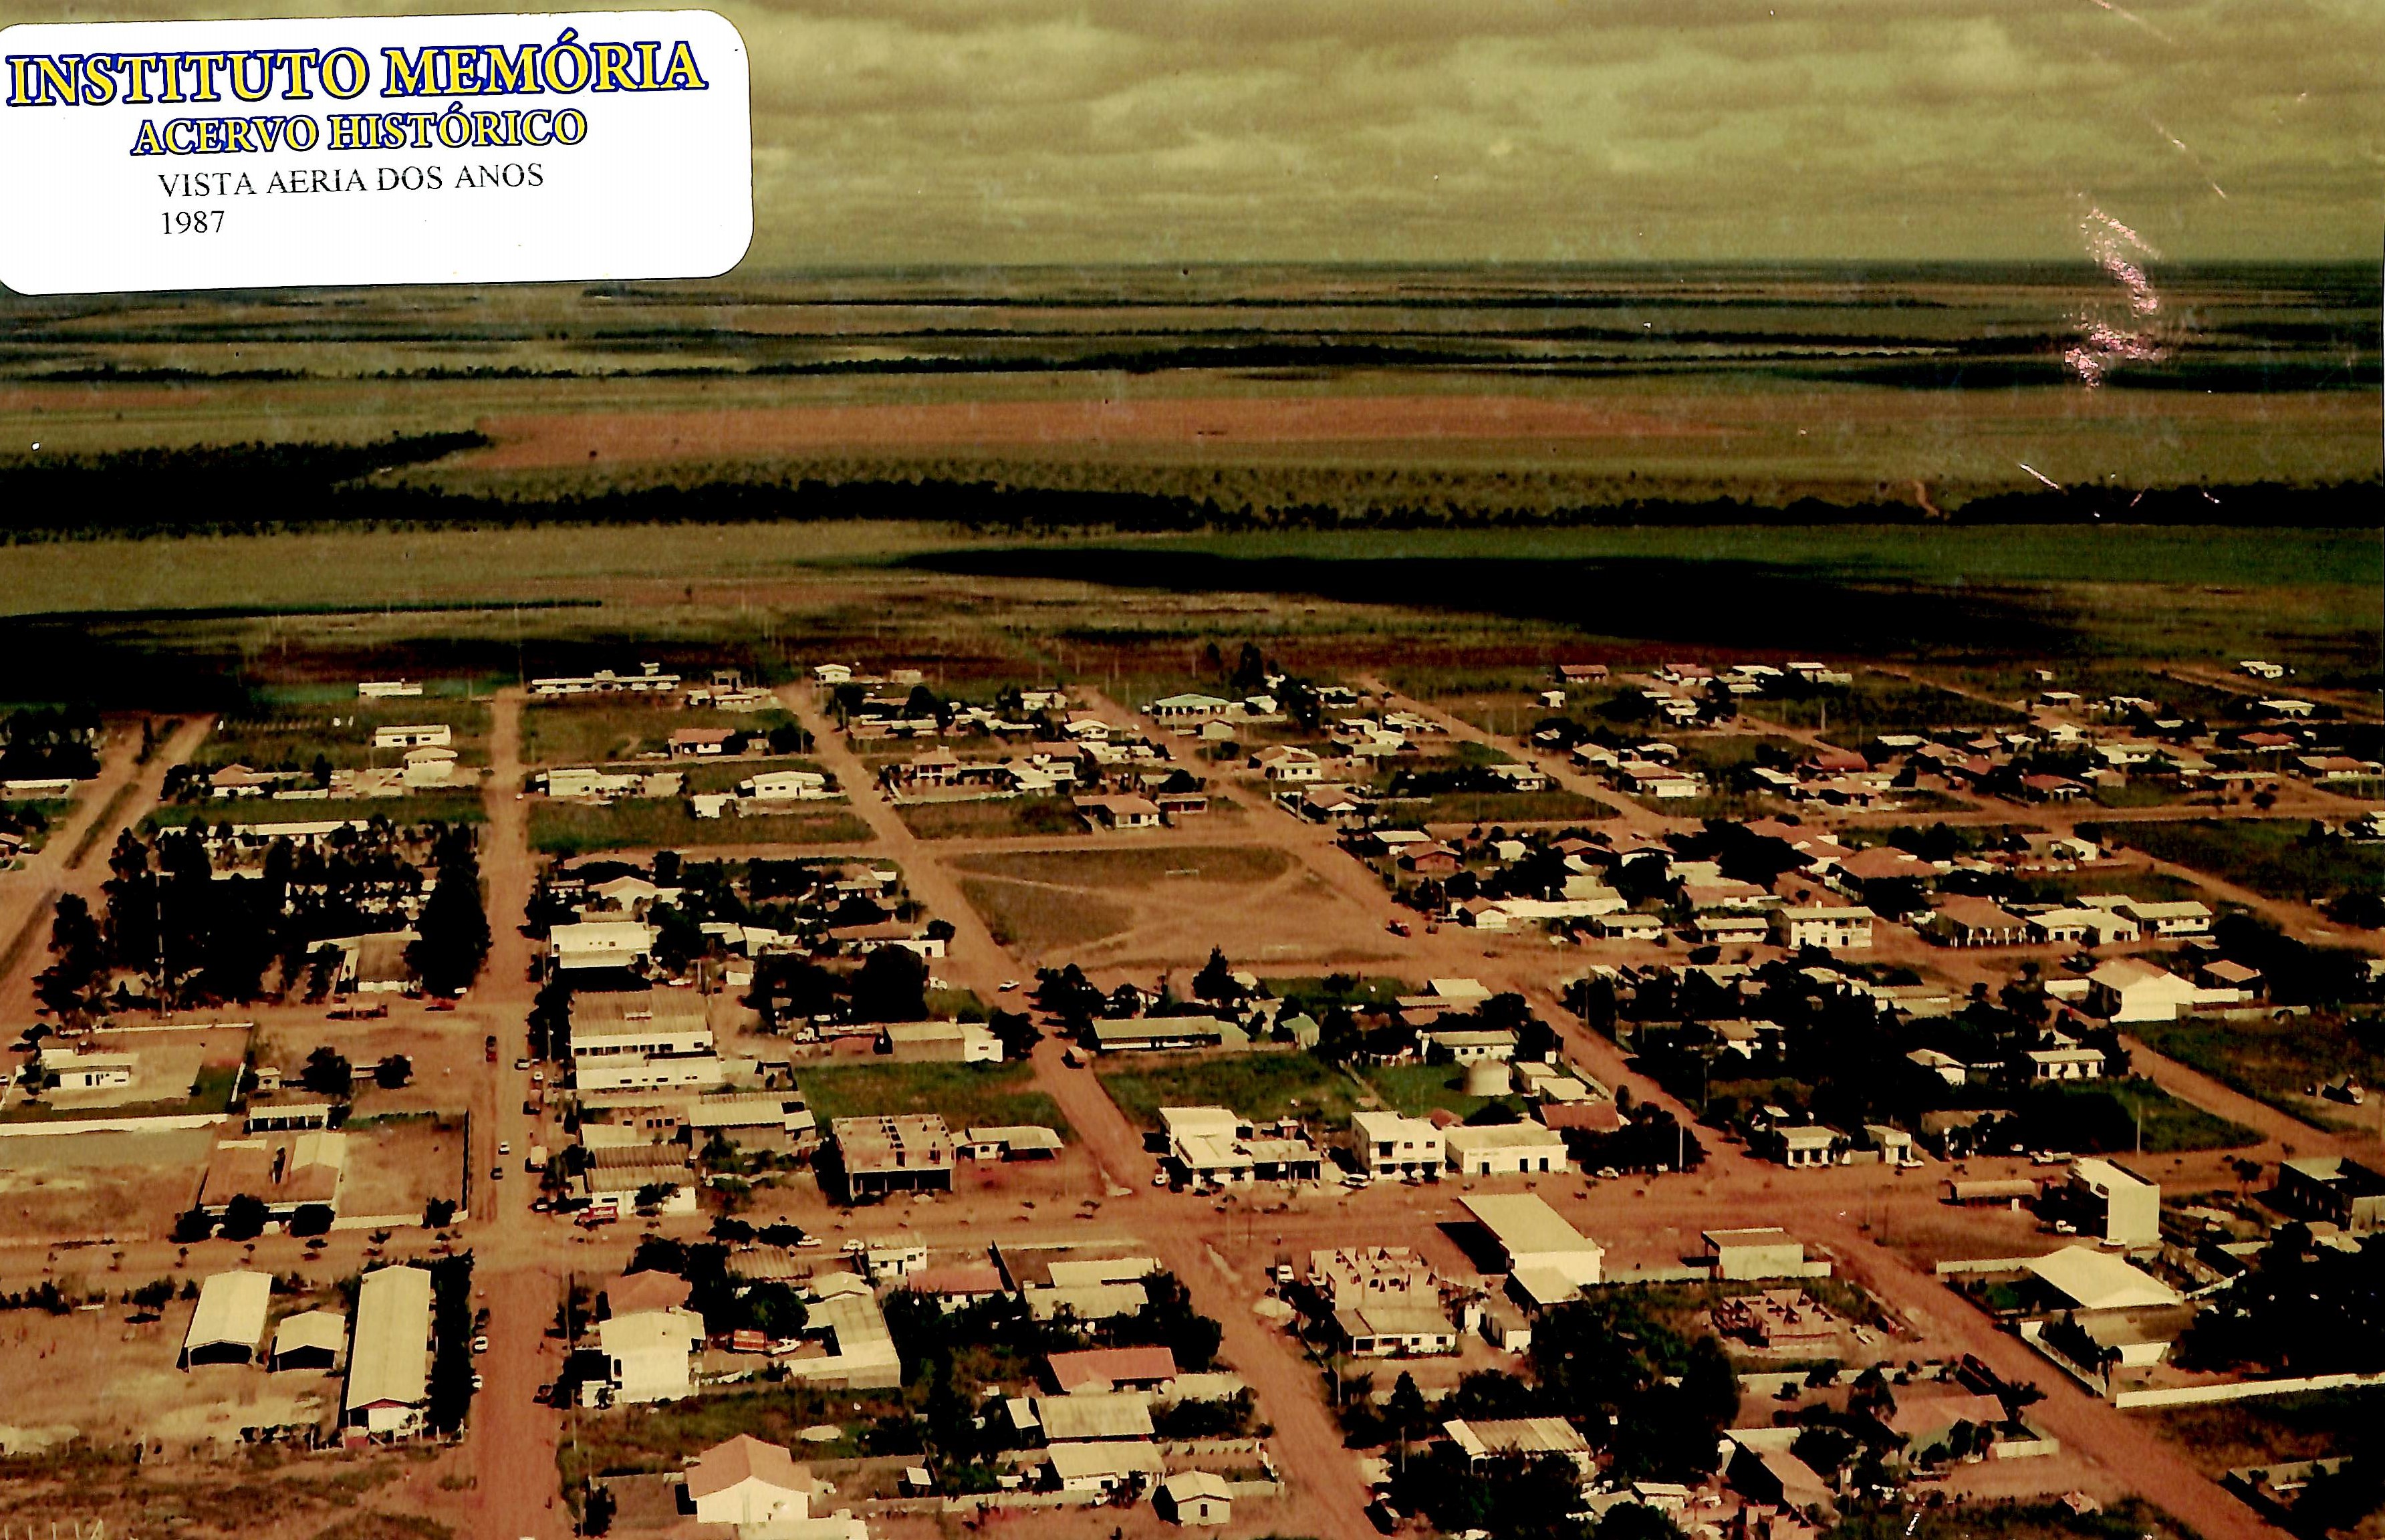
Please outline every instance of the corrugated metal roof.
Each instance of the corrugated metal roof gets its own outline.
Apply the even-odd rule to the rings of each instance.
[[[366,1273],[360,1283],[344,1406],[351,1412],[375,1405],[418,1406],[427,1399],[432,1280],[427,1269],[393,1265]]]
[[[263,1337],[270,1297],[271,1275],[255,1271],[238,1271],[213,1274],[205,1280],[182,1347],[185,1357],[200,1348],[216,1346],[240,1346],[253,1351]]]

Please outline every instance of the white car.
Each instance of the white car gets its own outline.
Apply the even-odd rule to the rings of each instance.
[[[1019,986],[1020,981],[1013,979],[1004,981],[999,986],[999,991],[1005,993],[1016,991]]]
[[[500,1156],[510,1156],[510,1146],[509,1141],[500,1141],[497,1151]]]

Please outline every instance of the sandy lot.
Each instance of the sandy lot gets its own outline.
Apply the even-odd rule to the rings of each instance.
[[[965,894],[1000,939],[1043,964],[1076,961],[1089,971],[1196,966],[1212,946],[1222,946],[1237,965],[1280,970],[1309,961],[1380,952],[1376,920],[1313,870],[1274,845],[1154,846],[1122,850],[1061,850],[974,854],[955,858]]]
[[[49,1240],[162,1235],[191,1199],[212,1145],[228,1124],[213,1128],[139,1134],[91,1133],[17,1137],[0,1140],[0,1238]]]

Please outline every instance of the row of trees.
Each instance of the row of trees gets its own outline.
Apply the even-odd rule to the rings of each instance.
[[[0,780],[89,779],[98,774],[97,752],[101,725],[97,713],[86,705],[65,707],[23,707],[0,720]]]

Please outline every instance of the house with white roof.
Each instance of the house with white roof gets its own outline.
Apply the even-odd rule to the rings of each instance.
[[[1563,1135],[1541,1123],[1521,1121],[1508,1124],[1455,1125],[1443,1133],[1449,1171],[1472,1176],[1564,1173],[1571,1168]]]
[[[692,1355],[704,1340],[703,1319],[683,1308],[638,1311],[612,1317],[598,1324],[598,1346],[607,1366],[607,1376],[616,1402],[646,1403],[681,1399],[693,1393]]]
[[[1442,1169],[1445,1156],[1443,1132],[1430,1121],[1382,1109],[1355,1111],[1352,1118],[1353,1149],[1364,1170],[1375,1177],[1396,1177],[1416,1174],[1435,1178]]]
[[[2117,1024],[2142,1021],[2175,1020],[2180,1011],[2195,1003],[2198,991],[2191,982],[2138,958],[2118,958],[2104,964],[2089,974],[2089,1009]]]

